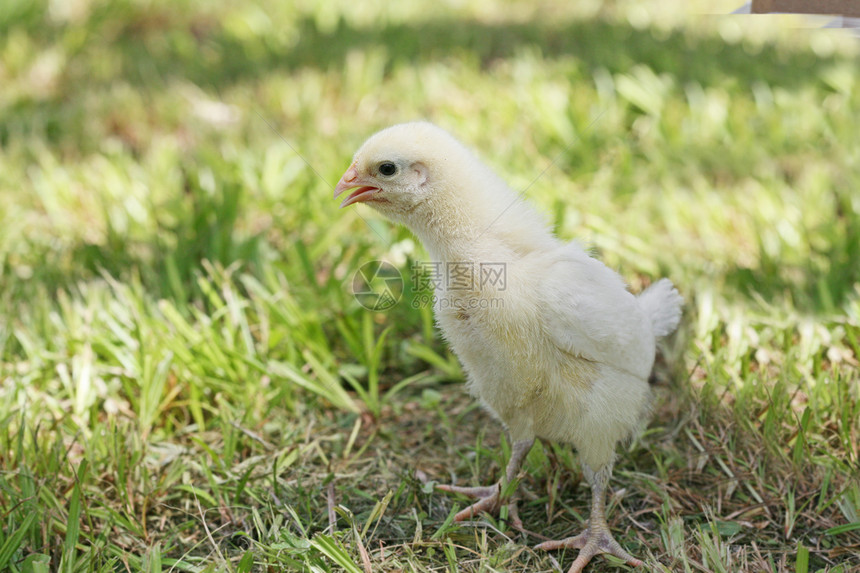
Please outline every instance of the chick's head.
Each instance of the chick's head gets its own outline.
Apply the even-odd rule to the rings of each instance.
[[[431,208],[429,204],[453,191],[447,180],[447,176],[459,156],[466,152],[462,145],[446,132],[432,124],[424,122],[416,122],[396,125],[379,132],[366,141],[356,153],[352,163],[336,186],[334,196],[336,197],[349,190],[353,190],[342,203],[341,208],[361,201],[366,203],[390,218],[405,222]]]

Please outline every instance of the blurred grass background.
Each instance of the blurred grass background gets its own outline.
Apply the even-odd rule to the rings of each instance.
[[[264,571],[554,571],[574,557],[533,552],[531,540],[494,521],[480,528],[450,525],[456,500],[432,492],[432,480],[492,481],[505,460],[497,458],[498,429],[464,394],[459,367],[433,329],[431,312],[408,305],[410,266],[426,257],[410,235],[362,207],[340,212],[330,192],[358,145],[375,130],[399,121],[430,118],[475,148],[516,188],[525,189],[563,237],[584,240],[637,290],[656,276],[671,276],[688,298],[685,332],[669,347],[670,373],[658,387],[655,418],[643,436],[622,452],[613,485],[611,525],[621,542],[655,571],[857,571],[860,531],[858,465],[860,318],[860,166],[858,43],[833,32],[805,30],[791,17],[717,17],[696,12],[733,10],[729,1],[706,6],[645,1],[521,2],[360,3],[101,0],[5,1],[0,17],[0,571]],[[555,538],[578,530],[588,496],[573,453],[548,444],[529,455],[525,527]],[[352,275],[362,263],[379,258],[394,263],[408,280],[404,300],[387,313],[368,313],[349,294]],[[608,560],[596,559],[590,571],[617,570]]]

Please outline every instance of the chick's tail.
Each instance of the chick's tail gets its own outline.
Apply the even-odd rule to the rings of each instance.
[[[669,279],[664,278],[651,285],[637,297],[639,304],[651,321],[654,337],[661,337],[669,335],[677,328],[681,318],[683,299]]]

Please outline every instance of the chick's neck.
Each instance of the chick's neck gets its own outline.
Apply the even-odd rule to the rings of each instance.
[[[477,200],[474,195],[467,196],[456,194],[440,199],[431,200],[422,217],[411,221],[409,226],[422,242],[434,261],[445,262],[510,262],[535,251],[545,250],[555,245],[556,241],[548,231],[541,217],[530,207],[512,195],[505,194],[500,202],[497,196]]]

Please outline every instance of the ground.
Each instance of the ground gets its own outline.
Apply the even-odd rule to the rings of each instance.
[[[460,368],[433,327],[431,308],[411,272],[428,258],[408,232],[385,221],[363,206],[340,212],[331,190],[364,137],[393,122],[427,117],[457,134],[541,210],[561,237],[583,241],[637,291],[662,275],[672,278],[687,300],[682,330],[666,343],[654,383],[654,412],[640,436],[620,447],[608,505],[609,526],[621,544],[654,571],[860,571],[860,384],[860,160],[856,120],[860,113],[860,43],[837,33],[804,29],[805,22],[787,17],[715,16],[738,7],[728,1],[699,5],[655,2],[441,2],[429,13],[420,3],[118,0],[59,2],[15,0],[0,12],[0,430],[0,571],[564,571],[575,555],[531,550],[543,537],[569,536],[582,528],[590,497],[573,450],[557,444],[538,444],[526,460],[520,513],[527,535],[492,517],[455,525],[450,519],[465,500],[434,492],[433,483],[486,484],[496,479],[510,449],[498,425],[465,394]],[[399,302],[383,311],[367,310],[351,293],[355,271],[374,260],[389,261],[404,277]],[[625,570],[625,566],[597,557],[589,572]]]

